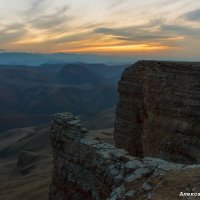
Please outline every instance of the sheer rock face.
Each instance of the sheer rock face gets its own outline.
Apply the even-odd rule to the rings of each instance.
[[[116,146],[128,150],[132,155],[142,157],[148,156],[159,157],[169,160],[185,163],[193,163],[200,162],[200,63],[165,62],[151,61],[140,61],[124,70],[118,87],[119,95],[119,100],[116,113],[115,130],[115,136]]]

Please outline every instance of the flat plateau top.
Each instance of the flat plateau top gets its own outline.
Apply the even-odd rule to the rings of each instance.
[[[139,61],[135,63],[137,64],[143,64],[141,63],[146,64],[156,64],[154,63],[159,64],[168,64],[172,65],[170,64],[179,65],[189,65],[196,66],[200,66],[200,60],[199,62],[195,62],[179,61],[167,61],[151,60],[139,60]]]

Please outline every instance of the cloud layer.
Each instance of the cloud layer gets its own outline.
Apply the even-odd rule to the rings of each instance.
[[[0,26],[0,42],[1,48],[10,51],[52,52],[76,52],[81,53],[86,52],[98,53],[142,55],[173,56],[179,56],[196,57],[200,56],[197,50],[200,44],[200,4],[194,0],[181,0],[176,1],[166,0],[151,0],[147,1],[125,0],[124,1],[112,0],[108,1],[104,0],[96,0],[92,1],[88,0],[83,1],[79,0],[75,1],[69,0],[31,0],[27,1],[23,0],[18,0],[18,4],[12,3],[14,1],[8,0],[1,3],[0,7],[1,15]]]

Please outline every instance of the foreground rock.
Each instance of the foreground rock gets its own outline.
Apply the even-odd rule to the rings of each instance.
[[[186,164],[199,163],[200,161],[200,63],[163,62],[153,61],[141,61],[129,67],[124,71],[118,87],[119,95],[119,104],[118,102],[115,124],[115,139],[117,147],[127,149],[133,156],[143,157],[147,156],[164,158],[164,159]]]
[[[155,191],[157,191],[159,198],[159,188],[165,177],[170,173],[179,171],[183,173],[188,170],[200,169],[200,165],[187,166],[183,164],[175,164],[160,159],[152,158],[146,158],[142,159],[131,156],[128,152],[97,140],[87,135],[87,131],[74,116],[68,113],[55,114],[52,126],[52,134],[51,132],[54,161],[54,166],[52,179],[52,183],[50,189],[50,200],[96,200],[139,199],[152,199],[156,196]],[[179,192],[175,195],[178,199]],[[185,183],[187,183],[187,177]]]

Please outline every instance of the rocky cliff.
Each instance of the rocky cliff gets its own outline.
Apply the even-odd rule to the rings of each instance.
[[[135,64],[127,68],[123,73],[118,87],[119,95],[119,100],[117,108],[115,126],[115,136],[116,146],[128,150],[132,155],[140,157],[150,156],[162,158],[182,163],[196,163],[200,162],[200,63],[144,61],[140,61]]]
[[[195,196],[200,196],[200,181],[199,177],[200,169],[200,165],[187,165],[200,162],[200,64],[196,63],[188,63],[145,61],[141,61],[129,67],[125,70],[119,83],[119,102],[117,108],[115,127],[115,133],[116,147],[98,140],[98,139],[91,136],[76,117],[68,113],[62,113],[54,115],[51,128],[51,135],[54,159],[53,164],[52,183],[50,189],[50,200],[148,200],[168,200],[166,199],[175,200],[191,194]],[[159,158],[179,162],[185,164],[176,164]]]
[[[150,199],[157,195],[157,200],[165,195],[161,193],[161,197],[159,197],[161,189],[160,190],[162,179],[171,171],[180,171],[181,175],[182,175],[192,168],[195,169],[199,169],[200,165],[188,166],[181,164],[175,164],[159,159],[147,157],[142,159],[133,157],[126,151],[122,149],[118,149],[111,145],[102,142],[90,136],[88,136],[87,131],[74,116],[68,113],[55,114],[52,126],[52,130],[51,134],[54,160],[54,165],[52,179],[52,183],[50,189],[50,200],[117,200]],[[187,186],[188,177],[186,177],[185,184],[181,190],[175,193],[175,197],[178,197],[180,191],[184,191]],[[193,176],[198,177],[195,173]],[[193,177],[191,173],[189,177]],[[157,194],[154,193],[158,190]]]

